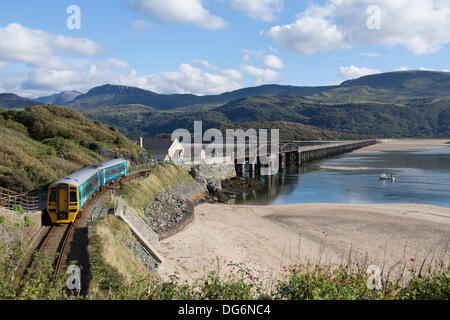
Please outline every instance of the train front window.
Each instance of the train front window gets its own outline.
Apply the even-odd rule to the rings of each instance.
[[[51,206],[52,204],[52,206],[56,205],[56,196],[57,198],[56,188],[52,188],[51,190],[50,188],[49,195],[49,202]]]
[[[70,202],[72,206],[72,204],[76,205],[77,201],[77,192],[75,188],[70,188]]]

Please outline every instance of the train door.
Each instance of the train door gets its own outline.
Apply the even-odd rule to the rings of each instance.
[[[101,186],[106,184],[106,171],[107,170],[103,169],[102,170],[101,169],[99,173],[100,179],[100,184]]]
[[[57,207],[58,219],[60,220],[67,219],[68,217],[69,205],[68,198],[69,194],[68,185],[66,184],[60,184],[62,185],[58,185],[57,196]]]

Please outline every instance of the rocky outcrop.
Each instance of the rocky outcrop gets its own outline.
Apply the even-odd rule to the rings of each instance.
[[[189,181],[178,186],[176,186],[171,188],[171,193],[184,199],[192,202],[195,206],[200,203],[204,202],[209,201],[209,195],[207,190],[205,186],[196,181]]]
[[[254,179],[250,179],[239,177],[233,177],[235,178],[227,179],[221,182],[221,185],[225,193],[242,193],[251,190],[257,190],[263,187],[264,185],[260,180]]]
[[[207,185],[207,188],[210,195],[211,199],[222,203],[227,203],[230,199],[225,193],[223,189],[222,188],[221,181],[219,180],[212,180],[214,181],[210,181]]]
[[[207,183],[214,180],[221,180],[230,178],[236,176],[235,168],[233,163],[219,163],[215,164],[203,164],[197,165],[192,167],[190,172],[192,177],[197,181],[202,184],[206,187]]]
[[[160,240],[169,237],[183,229],[190,221],[193,217],[194,209],[192,202],[172,193],[164,192],[155,199],[151,207],[143,209],[147,220],[146,223],[159,235]]]

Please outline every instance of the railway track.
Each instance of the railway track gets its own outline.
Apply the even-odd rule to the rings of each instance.
[[[54,265],[53,280],[56,280],[58,276],[67,263],[67,258],[70,247],[71,240],[80,220],[82,220],[85,213],[98,197],[110,190],[118,187],[123,183],[129,183],[134,180],[147,176],[150,169],[130,174],[129,174],[98,190],[85,205],[83,209],[79,213],[77,218],[74,223],[63,225],[53,225],[43,226],[32,240],[27,249],[28,252],[25,258],[20,262],[16,268],[16,277],[20,289],[21,281],[24,277],[28,269],[33,266],[35,254],[37,252],[44,254],[49,257],[54,259]]]

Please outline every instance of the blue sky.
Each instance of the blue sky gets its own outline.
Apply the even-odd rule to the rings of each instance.
[[[84,92],[95,86],[107,83],[137,86],[160,93],[216,94],[244,87],[270,83],[309,86],[336,84],[348,79],[375,73],[400,70],[425,69],[444,71],[449,70],[450,36],[450,2],[443,0],[340,0],[318,1],[264,0],[119,0],[112,1],[61,0],[17,0],[2,2],[0,13],[0,92],[12,92],[30,98],[72,89]],[[69,30],[65,22],[70,16],[66,11],[70,5],[77,5],[81,12],[81,30]]]

